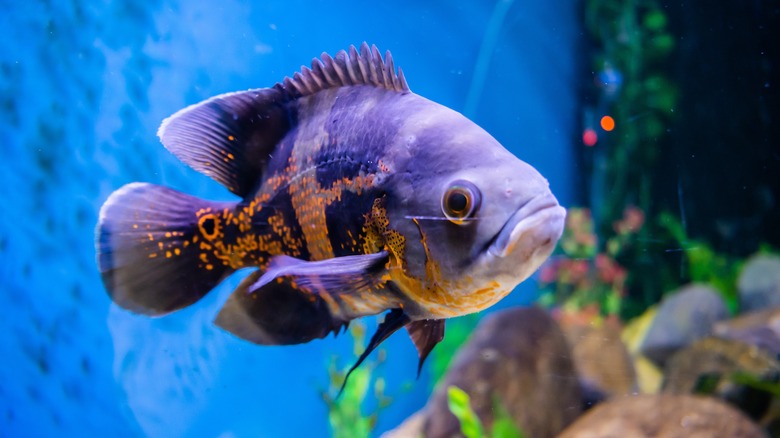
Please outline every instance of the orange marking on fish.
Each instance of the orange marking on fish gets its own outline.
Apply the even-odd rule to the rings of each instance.
[[[219,235],[221,231],[221,225],[219,219],[213,214],[208,213],[201,216],[198,220],[198,227],[201,234],[208,240],[212,240],[216,239]],[[211,225],[208,225],[210,221]]]

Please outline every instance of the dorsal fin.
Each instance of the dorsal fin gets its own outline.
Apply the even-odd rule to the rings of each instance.
[[[378,49],[374,44],[370,47],[365,41],[360,47],[360,51],[354,46],[350,46],[348,51],[343,50],[338,52],[333,58],[326,53],[321,54],[321,59],[313,59],[311,69],[304,66],[300,72],[294,74],[292,78],[286,77],[282,83],[277,86],[295,98],[311,95],[326,89],[357,85],[370,85],[400,92],[411,92],[400,67],[396,75],[392,54],[387,50],[384,61]]]
[[[211,177],[234,193],[242,197],[249,195],[259,180],[276,145],[290,129],[292,123],[286,105],[288,98],[281,90],[268,88],[219,95],[181,110],[165,120],[157,132],[164,146],[178,158],[196,170]]]
[[[246,197],[255,189],[276,145],[292,127],[294,122],[288,104],[298,98],[313,95],[323,90],[356,85],[369,85],[403,93],[410,91],[401,69],[396,74],[392,56],[388,50],[383,61],[378,49],[364,42],[359,50],[351,45],[348,52],[342,50],[333,58],[323,52],[321,60],[314,58],[311,69],[303,67],[301,71],[270,88],[223,94],[181,110],[163,122],[158,132],[163,145],[178,158],[196,170],[211,177],[239,196]]]

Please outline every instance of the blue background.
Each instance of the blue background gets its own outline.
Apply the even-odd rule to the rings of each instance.
[[[319,392],[328,387],[327,365],[336,354],[341,365],[349,364],[352,344],[348,336],[291,347],[259,347],[235,339],[212,326],[211,321],[241,275],[234,276],[193,307],[156,320],[132,315],[112,305],[103,290],[94,261],[93,233],[100,205],[113,190],[131,181],[155,182],[209,199],[232,199],[228,192],[209,179],[190,170],[164,150],[154,135],[161,120],[180,108],[219,93],[273,85],[325,50],[330,53],[364,41],[392,51],[414,92],[463,112],[470,92],[474,103],[467,113],[508,148],[547,177],[563,205],[572,203],[575,175],[572,145],[576,142],[580,30],[576,2],[557,0],[542,2],[431,1],[359,2],[197,0],[193,1],[49,1],[12,2],[0,0],[0,42],[0,236],[0,436],[96,436],[322,436],[328,433],[327,410]],[[378,433],[390,429],[424,405],[431,387],[426,374],[415,384],[416,351],[406,336],[396,335],[384,344],[389,356],[381,368],[394,403],[380,414]],[[499,305],[528,302],[534,286],[530,283]]]

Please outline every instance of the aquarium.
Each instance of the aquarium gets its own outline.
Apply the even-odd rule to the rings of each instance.
[[[86,2],[74,1],[5,2],[0,13],[0,129],[4,159],[0,163],[0,331],[0,436],[283,437],[287,436],[390,437],[778,436],[780,392],[780,134],[777,74],[780,10],[774,2],[666,2],[655,0],[355,2],[195,0]]]

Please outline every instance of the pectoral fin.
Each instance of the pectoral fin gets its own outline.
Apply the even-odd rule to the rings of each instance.
[[[418,364],[417,377],[419,378],[422,366],[431,351],[439,342],[443,340],[445,331],[445,320],[441,319],[428,319],[424,320],[413,321],[405,326],[418,351],[419,360]]]
[[[340,257],[322,261],[309,262],[286,256],[274,257],[266,272],[255,271],[246,278],[233,293],[217,316],[215,323],[227,331],[243,339],[262,345],[286,345],[303,343],[326,336],[332,332],[337,333],[353,319],[362,316],[380,313],[389,307],[381,300],[382,276],[387,256],[386,251],[374,254]],[[371,300],[365,300],[363,294],[375,294]]]
[[[372,254],[338,257],[320,261],[306,261],[283,255],[275,257],[271,262],[265,274],[261,277],[249,288],[249,292],[255,292],[270,282],[279,278],[289,277],[300,289],[315,293],[327,292],[333,295],[352,294],[359,293],[368,287],[375,286],[379,281],[379,277],[388,259],[388,254],[385,250]]]

